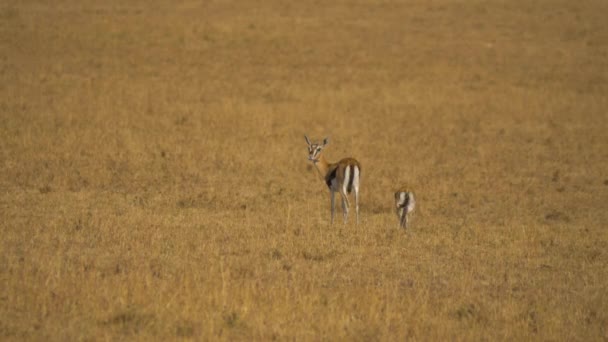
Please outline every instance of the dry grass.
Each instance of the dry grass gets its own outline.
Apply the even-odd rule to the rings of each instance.
[[[608,340],[608,118],[608,5],[604,0],[424,1],[243,2],[102,2],[65,0],[60,2],[5,2],[0,5],[0,251],[0,340],[147,340],[151,339],[242,340]],[[306,161],[304,132],[317,139],[330,134],[329,160],[352,155],[362,162],[362,225],[329,225],[329,194]],[[392,206],[392,191],[404,182],[416,191],[418,207],[408,233],[398,229]]]

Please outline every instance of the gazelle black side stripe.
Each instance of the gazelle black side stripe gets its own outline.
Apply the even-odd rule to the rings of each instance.
[[[331,184],[334,178],[335,180],[336,176],[336,173],[338,168],[336,166],[334,169],[329,172],[325,178],[325,181],[329,189],[330,188],[331,190]]]

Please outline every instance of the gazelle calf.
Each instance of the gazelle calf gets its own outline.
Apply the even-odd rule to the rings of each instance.
[[[335,204],[335,193],[339,192],[342,202],[344,224],[347,222],[350,204],[348,194],[354,192],[356,219],[357,225],[359,222],[359,189],[361,168],[359,162],[352,158],[345,158],[336,163],[329,163],[325,158],[323,154],[323,150],[329,142],[329,138],[325,138],[322,143],[312,143],[309,138],[305,135],[309,153],[308,160],[312,162],[321,177],[325,182],[330,190],[331,212],[331,223],[333,224],[334,220]]]
[[[395,207],[398,218],[399,216],[400,227],[407,228],[407,215],[415,209],[415,202],[414,193],[403,187],[398,190],[394,193],[395,199]]]

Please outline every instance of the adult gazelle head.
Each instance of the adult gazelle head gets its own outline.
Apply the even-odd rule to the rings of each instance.
[[[311,161],[315,163],[319,161],[321,157],[323,149],[327,146],[329,142],[329,138],[328,137],[324,138],[322,143],[312,143],[309,138],[305,135],[305,138],[308,145],[308,151],[309,153],[308,160]]]

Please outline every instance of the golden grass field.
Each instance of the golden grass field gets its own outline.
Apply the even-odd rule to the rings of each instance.
[[[0,6],[0,340],[358,340],[543,340],[608,341],[608,2],[603,0],[339,1],[64,1],[3,1]],[[362,162],[361,224],[329,224],[329,192],[308,162],[304,133],[316,140],[331,136],[326,155],[331,162],[350,155]],[[400,230],[393,209],[393,191],[405,183],[416,193],[417,207],[407,231]]]

